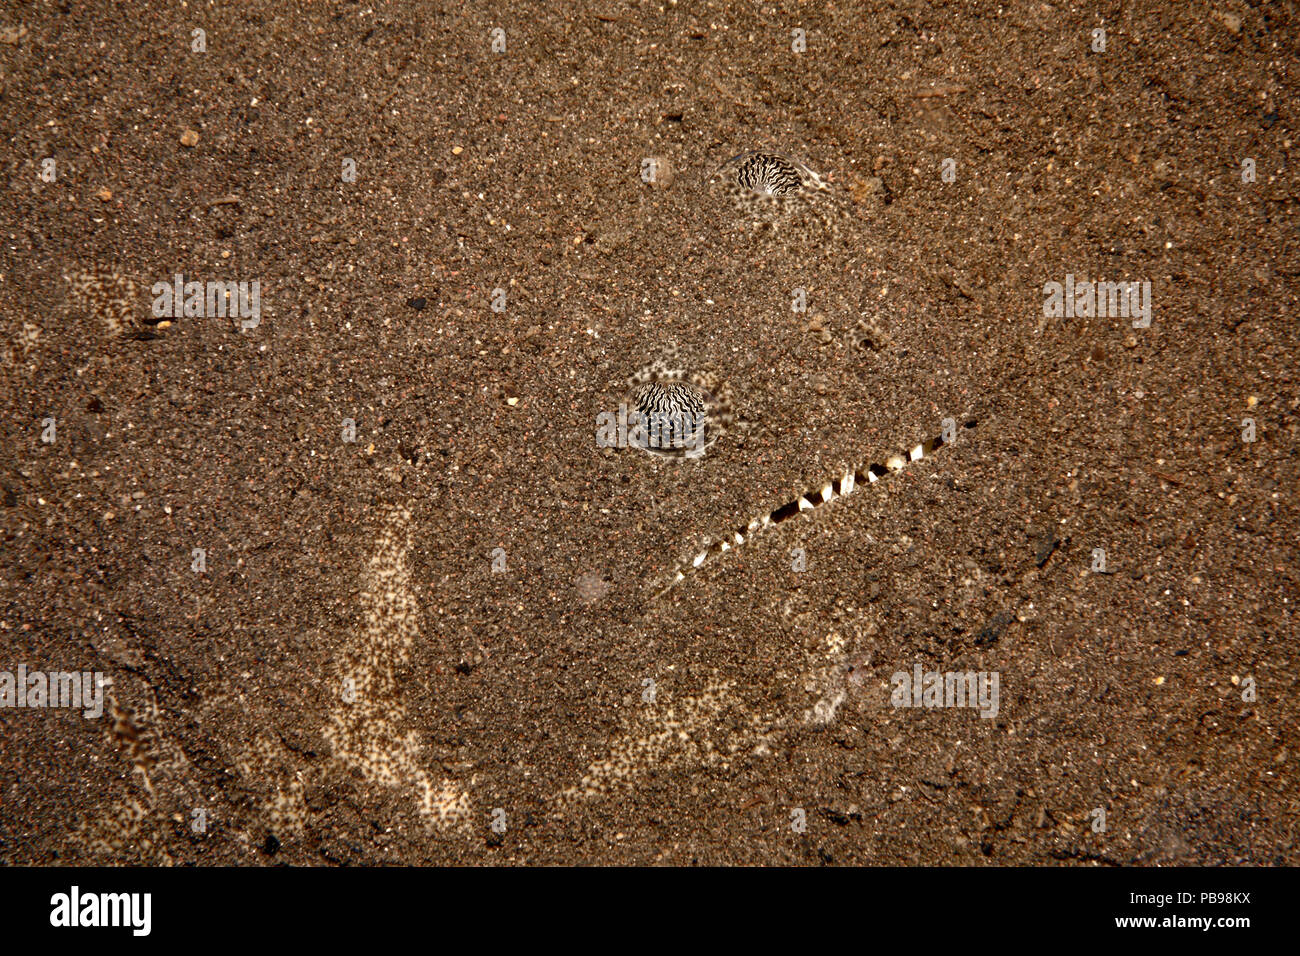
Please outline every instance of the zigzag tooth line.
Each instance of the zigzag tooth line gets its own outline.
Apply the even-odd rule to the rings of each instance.
[[[861,468],[848,468],[839,482],[829,481],[817,492],[801,495],[794,500],[749,521],[745,528],[734,532],[735,546],[740,546],[762,529],[829,502],[836,497],[843,497],[853,493],[857,485],[865,481],[872,484],[904,469],[907,464],[920,460],[946,444],[942,436],[936,437],[915,446],[906,455],[896,454],[887,458],[884,464],[870,463]],[[690,570],[698,569],[713,554],[720,554],[734,547],[727,541],[709,543],[706,538],[706,547],[691,561]],[[658,593],[658,598],[686,578],[686,571],[678,570],[673,581]],[[965,428],[974,428],[977,422],[972,420],[965,423]],[[819,502],[809,500],[817,497],[821,498]]]

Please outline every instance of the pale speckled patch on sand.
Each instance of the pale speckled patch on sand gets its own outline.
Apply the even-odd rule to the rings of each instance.
[[[447,830],[469,827],[472,803],[468,789],[450,778],[434,782],[422,765],[418,732],[406,728],[409,722],[402,687],[397,678],[398,669],[408,662],[412,646],[419,635],[419,612],[408,565],[410,541],[410,512],[397,506],[382,515],[372,557],[365,572],[365,586],[360,598],[364,617],[362,629],[343,648],[336,660],[336,700],[323,734],[333,747],[334,759],[359,770],[367,783],[384,787],[414,789],[418,812],[437,828]]]
[[[162,729],[157,701],[151,695],[146,703],[136,709],[122,703],[105,682],[105,731],[111,749],[121,754],[131,768],[122,799],[81,820],[72,841],[74,858],[80,862],[107,865],[128,862],[144,865],[171,866],[175,861],[167,846],[173,835],[173,826],[182,823],[193,809],[204,805],[193,770],[181,747]]]
[[[828,725],[836,719],[840,707],[847,697],[846,667],[848,639],[839,631],[831,631],[824,639],[824,650],[820,660],[814,659],[809,661],[810,669],[805,676],[804,688],[806,692],[820,694],[819,698],[803,715],[804,724]]]
[[[822,695],[810,708],[797,713],[773,714],[750,706],[735,693],[736,682],[713,676],[697,694],[643,704],[638,712],[610,742],[604,756],[590,763],[578,783],[558,793],[554,803],[560,807],[621,792],[634,791],[644,776],[652,770],[710,767],[728,769],[735,760],[746,755],[769,756],[778,749],[778,738],[795,723],[828,725],[848,695],[844,664],[849,641],[841,632],[834,631],[824,637],[824,646],[806,656],[799,681],[804,691]]]
[[[562,806],[587,798],[605,795],[624,789],[633,789],[649,769],[714,766],[726,769],[737,756],[748,753],[765,754],[770,751],[769,739],[773,722],[757,712],[750,711],[734,693],[735,683],[714,678],[696,695],[645,704],[620,735],[611,741],[607,755],[591,763],[579,782],[558,794],[555,802]],[[736,711],[742,715],[741,728],[724,734],[722,716],[728,711]]]
[[[308,811],[305,797],[306,785],[302,774],[292,771],[294,763],[281,741],[267,733],[256,733],[249,745],[233,761],[234,767],[240,774],[245,786],[252,790],[269,831],[281,839],[288,835],[299,835],[304,829]]]
[[[111,335],[119,335],[137,330],[141,324],[141,311],[144,307],[141,284],[132,277],[108,268],[93,266],[68,277],[71,299],[77,309],[82,311]]]

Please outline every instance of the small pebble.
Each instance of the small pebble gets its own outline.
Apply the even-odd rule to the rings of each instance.
[[[180,144],[185,147],[190,148],[197,146],[200,138],[198,132],[191,129],[186,129],[182,134],[180,138]]]

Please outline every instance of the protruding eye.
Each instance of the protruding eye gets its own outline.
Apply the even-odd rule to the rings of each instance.
[[[742,158],[735,168],[735,180],[738,185],[755,193],[778,197],[789,196],[799,191],[803,185],[803,178],[798,168],[791,162],[775,155],[760,153],[753,153]]]
[[[629,417],[636,415],[635,423],[641,426],[639,446],[649,451],[672,452],[683,452],[703,445],[708,422],[708,400],[702,390],[687,382],[665,382],[653,381],[639,386],[633,391]]]
[[[732,158],[722,165],[710,179],[713,188],[723,192],[744,218],[769,223],[783,218],[799,209],[828,188],[816,173],[799,161],[771,152],[749,151]]]
[[[647,365],[629,379],[630,390],[623,399],[628,429],[626,443],[655,455],[666,457],[695,458],[702,456],[732,424],[733,412],[729,389],[711,372],[689,369],[676,353]]]

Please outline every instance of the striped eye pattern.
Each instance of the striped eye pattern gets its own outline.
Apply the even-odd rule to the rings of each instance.
[[[711,182],[728,196],[733,204],[744,217],[768,221],[783,217],[815,194],[830,189],[817,174],[801,162],[773,152],[753,151],[739,154],[722,165],[711,178]]]
[[[804,187],[806,176],[794,162],[773,154],[765,153],[751,153],[743,156],[735,168],[735,182],[743,188],[758,193],[781,197],[796,193]]]
[[[631,424],[640,426],[637,437],[638,446],[650,451],[679,452],[685,453],[692,449],[703,446],[707,431],[708,411],[708,398],[702,390],[686,381],[652,381],[636,387],[633,391],[630,411],[636,413],[636,420],[630,420]]]

